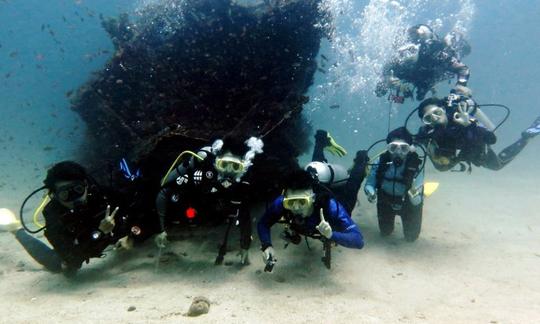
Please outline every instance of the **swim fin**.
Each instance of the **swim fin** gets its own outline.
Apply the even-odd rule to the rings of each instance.
[[[327,133],[328,143],[329,145],[325,147],[325,149],[334,155],[341,157],[345,156],[347,153],[347,151],[334,140],[329,133]]]
[[[439,183],[437,182],[425,182],[424,185],[424,195],[426,198],[430,196],[438,189],[439,185]]]

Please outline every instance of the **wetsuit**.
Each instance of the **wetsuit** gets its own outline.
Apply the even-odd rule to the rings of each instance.
[[[259,236],[263,250],[272,245],[271,234],[271,227],[280,221],[283,216],[284,221],[295,234],[311,237],[318,237],[320,235],[316,227],[320,222],[320,207],[324,212],[325,220],[331,225],[333,233],[330,240],[344,247],[360,249],[364,246],[363,237],[358,227],[342,205],[334,199],[326,196],[317,199],[312,215],[306,218],[295,216],[283,207],[283,202],[284,196],[280,196],[274,200],[258,223],[257,227]]]
[[[437,82],[450,79],[457,74],[457,85],[466,86],[470,76],[470,70],[465,64],[461,62],[455,50],[445,45],[443,41],[435,39],[427,41],[420,44],[418,51],[418,58],[416,62],[410,62],[405,60],[395,59],[384,67],[383,74],[386,79],[392,75],[396,78],[412,84],[417,88],[417,100],[422,100],[430,89],[434,87]],[[389,84],[379,84],[378,96],[386,94]]]
[[[366,181],[366,187],[370,185],[373,189],[377,189],[377,209],[378,221],[381,235],[386,236],[391,234],[394,229],[395,216],[400,215],[402,219],[404,235],[407,241],[415,241],[419,236],[421,229],[423,201],[423,194],[420,192],[419,202],[413,203],[409,197],[408,192],[411,188],[417,188],[421,186],[423,181],[423,176],[419,171],[421,165],[421,161],[416,153],[409,153],[404,161],[399,165],[391,161],[391,156],[389,152],[385,152],[376,160]]]
[[[250,248],[252,228],[249,206],[250,188],[250,183],[246,180],[239,181],[226,179],[220,179],[219,175],[213,164],[215,158],[214,154],[209,154],[203,161],[194,160],[177,167],[169,176],[162,188],[156,200],[157,211],[160,219],[161,231],[165,230],[167,226],[175,224],[190,225],[217,225],[222,223],[228,218],[240,227],[240,244],[242,249]]]
[[[361,150],[357,152],[352,168],[349,171],[349,176],[345,182],[340,184],[330,184],[330,188],[338,200],[343,203],[348,213],[351,214],[356,204],[358,192],[366,175],[366,167],[369,159],[366,151]],[[324,148],[328,145],[327,132],[318,132],[315,136],[315,144],[312,157],[312,161],[328,163],[324,153]]]
[[[428,154],[435,168],[441,171],[446,171],[451,169],[460,162],[465,162],[477,166],[481,166],[493,170],[500,170],[510,162],[521,152],[528,142],[528,138],[522,137],[515,142],[504,149],[497,155],[490,146],[496,143],[497,139],[494,133],[475,122],[466,127],[451,122],[445,127],[422,127],[419,132],[417,139],[426,145]]]
[[[115,243],[121,238],[129,234],[131,226],[126,210],[118,195],[110,194],[105,195],[95,187],[90,187],[86,204],[73,210],[68,209],[55,200],[50,201],[44,208],[43,213],[46,225],[44,235],[51,245],[53,249],[27,233],[22,229],[16,232],[16,238],[34,259],[48,270],[54,272],[59,272],[63,270],[68,274],[80,269],[84,261],[88,262],[90,258],[101,257],[105,248],[110,245]],[[111,208],[120,207],[115,219],[115,227],[111,233],[105,234],[99,230],[99,226],[105,215],[107,205],[111,205]]]

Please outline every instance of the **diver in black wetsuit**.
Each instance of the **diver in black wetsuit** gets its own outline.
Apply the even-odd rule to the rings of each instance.
[[[74,275],[84,262],[88,263],[90,258],[101,257],[105,248],[113,244],[127,248],[132,246],[132,235],[129,217],[126,212],[127,208],[119,194],[100,187],[89,177],[85,169],[78,164],[70,161],[65,161],[57,164],[48,170],[44,188],[48,190],[48,195],[51,200],[46,204],[42,212],[45,220],[44,235],[51,245],[52,249],[39,240],[30,235],[18,224],[14,222],[1,228],[12,232],[28,253],[39,263],[52,272],[62,272],[68,276]]]
[[[321,130],[317,130],[315,137],[315,144],[312,157],[312,161],[304,168],[309,171],[317,178],[320,183],[330,189],[336,197],[345,207],[350,215],[355,206],[357,199],[357,195],[362,182],[366,175],[366,167],[369,159],[366,151],[362,150],[357,152],[351,169],[347,170],[340,165],[328,163],[324,153],[324,149],[339,157],[343,157],[347,153],[345,149],[335,142],[335,141],[327,131]]]
[[[395,90],[407,97],[412,96],[412,90],[407,84],[412,84],[416,89],[416,100],[423,100],[427,92],[433,88],[437,82],[451,78],[457,74],[457,85],[466,86],[470,75],[469,68],[461,62],[462,58],[471,52],[470,46],[459,32],[451,32],[441,40],[428,25],[419,24],[408,29],[409,43],[398,49],[398,54],[388,63],[383,67],[383,80],[377,84],[376,93],[379,97],[386,95],[389,90]]]
[[[482,115],[477,110],[476,104],[469,97],[461,95],[459,96],[450,96],[443,99],[431,98],[425,100],[418,106],[418,114],[425,125],[421,127],[415,139],[426,146],[428,155],[436,169],[443,171],[447,171],[464,162],[470,165],[481,166],[493,170],[500,170],[515,158],[523,149],[529,141],[540,133],[540,116],[535,120],[530,127],[523,131],[520,138],[497,155],[491,147],[497,140],[489,121],[484,118],[476,118]]]
[[[249,264],[248,252],[251,242],[252,227],[250,213],[250,187],[248,171],[256,154],[262,153],[263,141],[253,137],[242,143],[233,137],[215,141],[212,147],[206,147],[202,149],[190,159],[178,166],[163,180],[162,188],[156,200],[156,205],[161,225],[161,233],[156,236],[156,244],[160,247],[164,247],[167,241],[166,227],[177,224],[188,225],[216,225],[227,221],[240,227],[241,264]],[[220,264],[226,251],[222,246],[216,264]]]

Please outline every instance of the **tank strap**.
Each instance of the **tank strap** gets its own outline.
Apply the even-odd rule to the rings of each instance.
[[[332,184],[334,181],[335,176],[335,172],[331,165],[329,164],[327,164],[328,167],[330,171],[330,177],[329,184]]]

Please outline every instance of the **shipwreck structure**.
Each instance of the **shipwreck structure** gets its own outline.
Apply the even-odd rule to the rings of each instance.
[[[115,52],[104,68],[76,92],[72,101],[72,107],[88,125],[88,139],[92,149],[84,151],[84,159],[87,164],[97,166],[104,157],[113,160],[127,158],[142,168],[142,173],[158,181],[180,151],[204,146],[214,139],[228,134],[245,138],[262,135],[265,143],[264,153],[254,165],[253,172],[261,174],[258,178],[275,179],[283,170],[296,164],[296,157],[307,149],[311,129],[300,113],[308,99],[305,95],[312,82],[317,66],[316,58],[321,40],[327,33],[321,26],[327,25],[328,15],[319,9],[319,0],[275,1],[262,1],[257,5],[246,6],[231,0],[166,0],[142,9],[135,20],[125,15],[103,21],[103,25],[109,34],[115,47]]]

